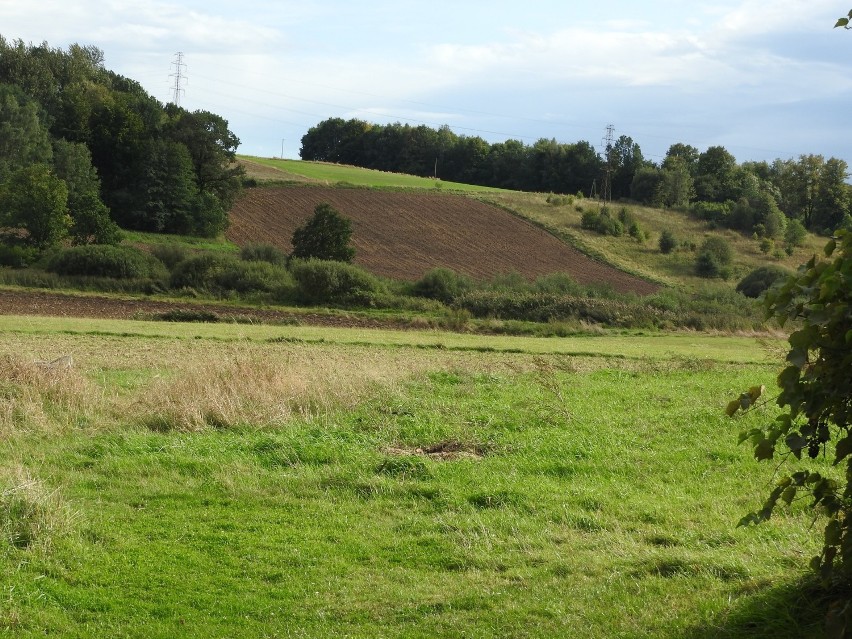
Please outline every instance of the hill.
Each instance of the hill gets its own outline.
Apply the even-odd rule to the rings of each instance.
[[[657,285],[596,261],[533,224],[489,203],[458,195],[434,192],[398,191],[351,188],[282,186],[249,189],[239,198],[230,214],[231,223],[225,237],[239,245],[255,242],[267,242],[289,252],[292,232],[309,217],[317,204],[327,202],[353,221],[353,242],[356,249],[356,263],[379,275],[398,279],[415,280],[433,267],[447,267],[480,280],[514,271],[530,279],[555,272],[567,273],[583,284],[606,282],[620,292],[652,293]]]
[[[480,191],[466,194],[531,221],[594,261],[611,265],[617,273],[632,273],[646,280],[688,290],[701,290],[709,281],[695,274],[696,249],[707,237],[721,237],[733,247],[734,258],[728,283],[731,287],[754,268],[772,263],[793,270],[815,253],[821,252],[825,239],[808,233],[803,243],[787,254],[781,250],[782,240],[777,238],[768,254],[761,245],[761,241],[741,232],[725,228],[676,208],[662,209],[628,203],[614,203],[609,207],[615,215],[623,210],[637,220],[646,236],[642,242],[626,235],[618,238],[602,235],[582,228],[581,219],[584,212],[600,210],[600,202],[573,196],[551,197],[547,194],[487,189],[456,184],[452,187],[462,193],[468,188]],[[436,189],[434,180],[328,163],[239,157],[240,162],[249,176],[262,183],[297,182],[328,185],[361,185],[384,189],[403,189],[412,194],[440,193],[448,189]],[[672,230],[678,242],[676,250],[669,254],[660,253],[657,246],[660,235],[664,229]],[[452,268],[468,273],[496,274],[488,269],[474,270],[477,265],[458,264]],[[525,255],[520,266],[507,256],[508,264],[492,263],[502,268],[524,273]],[[558,265],[561,272],[580,263],[570,260]],[[278,245],[289,248],[289,234]],[[580,282],[587,282],[581,275],[569,270]],[[538,249],[527,247],[528,256]],[[597,277],[603,274],[603,270],[595,270]],[[232,212],[232,226],[236,218]],[[452,221],[457,226],[459,217]]]

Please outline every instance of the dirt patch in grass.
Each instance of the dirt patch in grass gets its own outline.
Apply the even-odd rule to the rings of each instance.
[[[479,443],[463,442],[456,440],[445,440],[434,444],[423,447],[412,447],[394,446],[383,449],[384,453],[391,456],[421,456],[437,460],[448,461],[460,459],[480,459],[490,452],[490,447]]]

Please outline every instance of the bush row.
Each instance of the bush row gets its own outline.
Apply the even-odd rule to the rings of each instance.
[[[81,288],[148,293],[169,290],[228,296],[235,294],[286,303],[387,307],[412,310],[447,310],[479,318],[537,322],[576,321],[620,327],[651,328],[683,327],[729,329],[750,328],[760,323],[760,314],[748,297],[757,297],[784,273],[777,269],[760,268],[746,277],[733,292],[730,287],[708,284],[695,296],[667,288],[644,298],[618,294],[606,287],[582,286],[566,274],[551,274],[531,282],[514,273],[479,282],[446,268],[434,269],[407,287],[389,284],[351,264],[318,260],[292,260],[288,266],[280,253],[262,246],[245,248],[240,256],[214,253],[192,254],[182,247],[155,250],[153,255],[128,246],[88,246],[70,247],[51,256],[47,263],[47,274],[35,271],[17,271],[31,276],[28,284],[49,287],[73,285]],[[703,246],[701,251],[725,262],[725,246]]]

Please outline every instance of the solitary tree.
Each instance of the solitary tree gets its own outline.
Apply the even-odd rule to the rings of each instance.
[[[340,215],[330,204],[322,203],[316,206],[313,216],[302,226],[296,229],[292,238],[293,251],[291,256],[295,258],[308,259],[312,258],[350,263],[354,257],[355,249],[350,246],[352,231],[351,220]]]

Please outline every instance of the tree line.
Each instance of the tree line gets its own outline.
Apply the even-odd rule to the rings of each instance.
[[[661,207],[694,208],[697,213],[721,225],[772,238],[784,230],[787,220],[795,220],[810,231],[827,232],[844,225],[852,225],[852,187],[846,183],[849,168],[844,160],[807,154],[796,159],[740,163],[723,146],[712,146],[702,152],[687,143],[672,144],[662,162],[656,163],[644,158],[640,145],[624,134],[599,154],[589,142],[562,143],[544,137],[530,146],[518,140],[490,143],[477,136],[456,135],[447,125],[436,129],[399,123],[380,125],[356,119],[330,118],[310,128],[301,141],[300,157],[304,160],[325,161],[493,187],[527,191],[606,196]]]
[[[138,83],[104,68],[104,55],[97,47],[72,45],[66,50],[6,40],[0,35],[0,230],[5,244],[45,248],[70,235],[75,243],[107,243],[117,241],[119,227],[148,231],[214,236],[226,228],[228,212],[240,187],[241,170],[234,162],[238,140],[222,117],[205,111],[190,112],[174,104],[163,104],[148,94]]]

